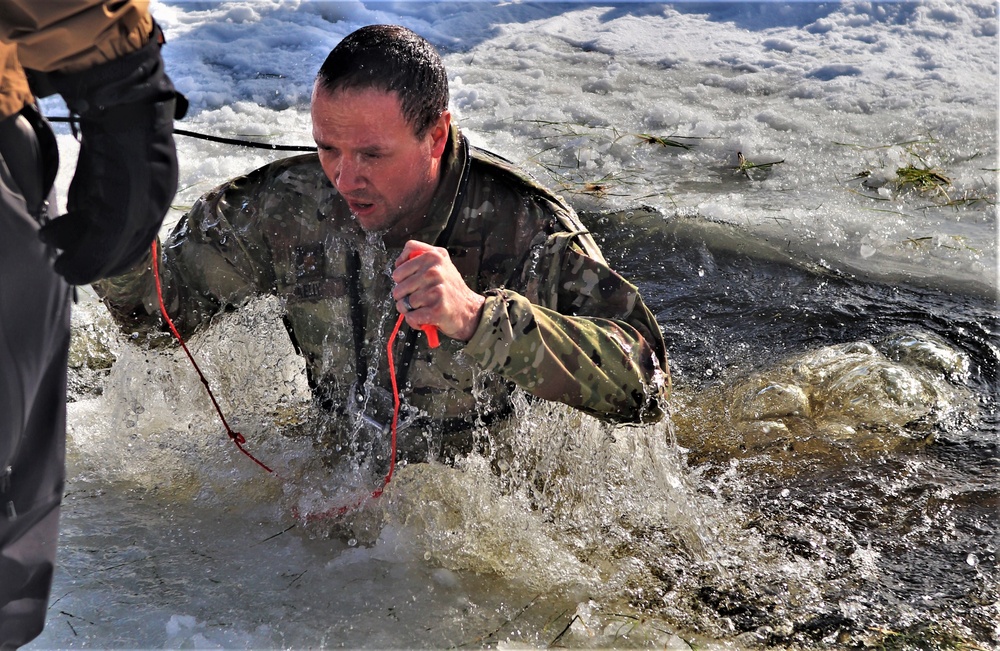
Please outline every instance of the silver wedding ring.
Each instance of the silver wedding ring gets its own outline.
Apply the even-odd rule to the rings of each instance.
[[[402,300],[402,302],[407,312],[412,311],[415,309],[410,302],[410,295],[406,295]]]

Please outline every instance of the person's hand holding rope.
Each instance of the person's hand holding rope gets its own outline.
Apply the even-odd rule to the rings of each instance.
[[[475,332],[479,322],[485,298],[468,287],[460,273],[454,265],[446,249],[411,240],[407,242],[396,262],[392,277],[396,284],[392,292],[397,308],[411,327],[425,329],[429,326],[439,329],[442,334],[459,341],[467,342]]]

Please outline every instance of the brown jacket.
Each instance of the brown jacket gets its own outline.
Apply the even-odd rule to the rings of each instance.
[[[148,10],[149,0],[1,0],[0,5],[0,120],[15,114],[33,98],[24,70],[76,72],[135,51],[147,42],[152,29],[152,19]]]

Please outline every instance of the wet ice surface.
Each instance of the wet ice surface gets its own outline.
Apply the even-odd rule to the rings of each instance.
[[[54,592],[49,627],[37,645],[70,648],[269,648],[452,646],[470,642],[502,627],[505,617],[538,596],[525,591],[502,594],[482,590],[475,575],[463,575],[392,554],[390,545],[358,546],[356,541],[310,537],[290,519],[274,518],[273,508],[232,510],[222,503],[206,507],[115,487],[108,491],[84,483],[71,485],[67,494],[59,581]],[[561,613],[537,604],[524,623],[537,628],[540,618],[551,617],[557,627]]]

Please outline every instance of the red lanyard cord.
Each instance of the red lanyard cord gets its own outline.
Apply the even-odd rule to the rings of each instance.
[[[228,423],[209,383],[173,322],[167,311],[163,295],[159,270],[159,259],[158,242],[154,239],[152,246],[152,267],[160,310],[163,317],[173,335],[179,343],[193,366],[206,390],[218,415],[230,438],[240,451],[268,473],[280,478],[277,473],[257,458],[245,448],[246,440],[242,434],[232,429]],[[371,498],[379,498],[391,479],[395,470],[397,451],[397,428],[401,402],[396,377],[393,346],[404,320],[402,313],[398,319],[387,343],[387,357],[394,404],[391,426],[391,448],[389,468],[381,486],[371,493]],[[359,507],[365,498],[352,505],[336,507],[320,513],[310,513],[303,518],[307,522],[311,522],[341,516]],[[438,347],[437,329],[426,324],[422,329],[428,337],[431,347]],[[295,517],[300,517],[296,508]]]
[[[258,459],[244,447],[246,440],[242,434],[232,429],[225,417],[207,380],[169,315],[164,302],[158,264],[158,244],[155,238],[152,243],[152,267],[161,314],[190,361],[197,373],[209,396],[229,437],[241,452],[270,474],[277,475],[273,470]]]
[[[391,444],[390,465],[381,486],[373,491],[370,496],[373,500],[379,498],[390,481],[395,470],[397,451],[397,429],[400,406],[400,399],[396,379],[393,346],[405,317],[400,315],[389,338],[387,346],[387,353],[388,365],[391,381],[394,406],[391,424]],[[356,509],[367,499],[363,497],[354,504],[336,507],[317,513],[308,513],[303,516],[295,508],[295,516],[307,523],[325,520],[342,516]]]

